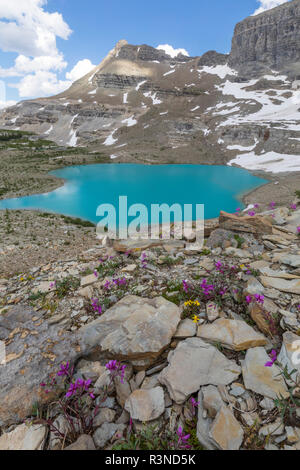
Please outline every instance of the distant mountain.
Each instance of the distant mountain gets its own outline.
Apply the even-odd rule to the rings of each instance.
[[[233,162],[249,168],[262,169],[274,165],[278,168],[300,166],[300,90],[300,4],[300,0],[295,0],[256,16],[247,18],[236,26],[230,55],[224,55],[211,50],[200,57],[190,57],[180,54],[173,58],[162,51],[146,45],[134,46],[122,40],[94,70],[73,84],[67,91],[54,97],[25,101],[3,111],[0,117],[0,127],[32,131],[61,145],[80,146],[89,146],[101,151],[117,161],[216,163]]]

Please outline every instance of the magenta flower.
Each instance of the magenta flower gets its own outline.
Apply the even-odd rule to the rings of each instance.
[[[251,295],[247,295],[249,296],[246,296],[246,301],[249,305],[251,303],[253,299]]]
[[[291,204],[290,207],[292,210],[296,210],[297,208],[297,204]]]
[[[95,269],[94,274],[94,276],[97,278],[99,274],[98,273]]]
[[[250,211],[249,210],[248,215],[252,217],[256,215],[256,212],[254,211]]]
[[[300,234],[300,226],[298,226],[297,229],[298,234]]]
[[[69,362],[65,363],[67,364],[62,364],[60,365],[60,369],[57,373],[57,376],[68,376],[69,374]]]
[[[255,203],[257,204],[254,204],[254,208],[257,209],[260,207],[259,204]]]
[[[270,201],[269,207],[272,209],[274,209],[276,205],[276,204],[273,200],[271,203]]]
[[[99,314],[102,314],[102,307],[99,302],[100,301],[96,299],[92,299],[92,306],[93,310]]]
[[[264,297],[263,295],[255,294],[254,296],[257,302],[263,305],[264,303],[265,298]]]
[[[176,432],[178,437],[177,447],[180,449],[189,449],[192,447],[186,443],[190,437],[190,434],[188,434],[184,435],[183,428],[180,426]]]
[[[189,286],[186,280],[181,281],[183,282],[183,288],[186,294],[188,292],[189,288]]]
[[[115,360],[111,360],[105,365],[106,369],[108,369],[111,375],[112,380],[118,377],[120,377],[120,381],[123,385],[124,382],[125,370],[127,366],[126,365],[122,365],[121,363]]]
[[[277,358],[277,352],[274,350],[272,350],[270,354],[271,361],[270,361],[265,364],[265,367],[272,367],[275,362],[276,362]]]
[[[196,408],[198,407],[199,403],[200,402],[198,402],[192,397],[191,396],[190,402],[192,410],[192,412],[193,416],[194,416],[196,412]]]

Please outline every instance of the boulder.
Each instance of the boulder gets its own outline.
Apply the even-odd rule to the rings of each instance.
[[[134,391],[129,397],[126,401],[125,406],[125,410],[129,413],[131,418],[142,422],[146,422],[151,421],[157,418],[162,415],[165,409],[164,393],[163,388],[159,386],[151,389],[142,389]]]
[[[263,347],[257,347],[257,348],[249,349],[246,354],[242,367],[242,372],[245,386],[247,389],[264,396],[272,399],[276,399],[280,395],[287,398],[289,395],[288,390],[280,370],[275,364],[271,367],[266,367],[265,364],[271,360]]]
[[[213,346],[203,341],[199,338],[188,338],[180,343],[174,351],[170,352],[168,358],[169,364],[161,373],[159,377],[160,383],[166,386],[170,396],[176,403],[181,404],[192,394],[198,391],[202,385],[225,385],[235,381],[240,374],[241,368],[233,361],[229,360]]]
[[[5,433],[0,436],[0,450],[42,450],[45,440],[47,433],[47,427],[42,425],[26,425],[25,423],[18,426],[12,431],[8,433]]]
[[[33,405],[37,402],[41,404],[46,403],[51,397],[41,393],[40,383],[46,382],[51,374],[59,369],[60,364],[69,361],[71,365],[80,355],[81,351],[76,334],[69,333],[58,325],[50,325],[41,315],[30,308],[19,305],[13,307],[7,312],[0,315],[0,339],[6,342],[6,363],[1,366],[0,383],[0,426],[8,425],[22,421],[31,414]]]
[[[250,326],[245,322],[241,320],[233,320],[223,318],[216,320],[213,324],[202,325],[198,327],[197,336],[210,342],[218,342],[227,347],[236,351],[240,351],[259,346],[263,346],[267,344],[267,339],[262,334],[258,333]]]
[[[173,303],[168,301],[161,297],[150,299],[143,298],[131,295],[125,297],[117,303],[98,319],[79,330],[81,346],[83,350],[87,351],[97,357],[103,353],[107,353],[112,358],[131,361],[134,365],[144,367],[150,365],[170,343],[179,323],[181,310]]]
[[[257,215],[255,216],[247,216],[249,215],[238,216],[222,211],[221,210],[219,218],[219,222],[220,228],[227,230],[257,234],[272,234],[272,222],[270,217],[265,217]]]
[[[296,381],[298,376],[300,379],[300,337],[292,332],[285,332],[283,335],[283,340],[282,347],[280,353],[278,357],[278,361],[282,364],[283,367],[287,367],[287,369],[290,374],[293,372],[292,379]]]
[[[93,439],[90,435],[81,435],[75,442],[64,449],[64,450],[73,451],[79,451],[96,450],[96,448]]]
[[[261,276],[260,279],[262,284],[267,288],[273,288],[282,292],[283,292],[300,295],[300,279],[287,280],[279,278],[275,278],[266,276]]]
[[[244,434],[243,430],[241,426],[233,414],[227,406],[223,405],[216,417],[210,429],[210,436],[215,442],[221,450],[239,450],[240,447],[243,441]]]

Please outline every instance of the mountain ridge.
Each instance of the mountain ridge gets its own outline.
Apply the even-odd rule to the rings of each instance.
[[[25,101],[5,110],[0,116],[0,126],[8,129],[32,131],[63,146],[87,146],[101,151],[111,158],[121,162],[172,163],[235,164],[257,170],[283,171],[285,163],[293,171],[300,169],[300,114],[299,85],[294,63],[296,57],[300,56],[300,20],[291,18],[296,10],[300,12],[300,0],[294,0],[262,14],[247,18],[236,26],[230,55],[209,51],[201,56],[191,57],[182,54],[172,57],[162,50],[146,45],[131,45],[125,40],[119,41],[102,62],[86,75],[73,83],[69,89],[56,96]],[[299,40],[288,56],[284,53],[287,41],[296,40],[299,34]],[[285,30],[284,36],[277,35],[277,45],[273,42],[274,24],[279,32]],[[278,54],[277,70],[272,66],[274,55]],[[254,26],[249,37],[246,26],[249,22]],[[272,21],[271,29],[261,25],[261,18],[268,24]],[[265,49],[260,47],[262,38],[266,38]],[[287,61],[281,66],[282,54]],[[277,164],[267,165],[268,160]],[[246,47],[249,54],[243,54]],[[240,30],[243,37],[239,40]]]

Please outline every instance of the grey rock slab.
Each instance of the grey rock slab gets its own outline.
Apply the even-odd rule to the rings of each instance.
[[[123,360],[131,360],[133,364],[138,363],[150,365],[170,343],[180,321],[181,310],[173,303],[161,297],[150,299],[130,295],[125,297],[108,310],[97,320],[83,327],[79,331],[82,348],[96,355],[100,355],[104,352],[108,353],[111,358],[120,358]]]
[[[171,397],[176,403],[181,404],[192,394],[198,391],[202,385],[226,385],[237,379],[242,369],[233,361],[229,360],[213,346],[205,342],[199,338],[189,338],[179,343],[175,350],[170,353],[168,358],[169,364],[161,373],[159,377],[160,383],[166,386]]]

